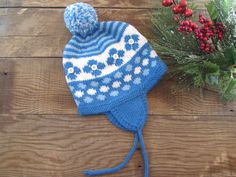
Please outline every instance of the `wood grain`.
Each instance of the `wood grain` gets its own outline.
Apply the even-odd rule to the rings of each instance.
[[[0,61],[0,83],[0,104],[1,106],[0,113],[29,114],[76,114],[76,108],[71,95],[65,81],[61,58],[11,58],[5,59],[1,58]],[[206,90],[201,95],[198,89],[191,89],[188,91],[178,88],[175,82],[166,80],[156,86],[148,95],[149,107],[149,114],[168,115],[236,115],[236,104],[232,103],[221,103],[216,93]]]
[[[5,9],[0,9],[0,49],[1,57],[58,57],[62,56],[62,52],[65,45],[71,36],[64,25],[63,16],[64,9],[39,9],[35,8],[31,9],[26,8],[26,9],[19,8],[13,9],[3,8]],[[99,9],[98,14],[101,21],[107,21],[111,20],[124,21],[129,23],[133,25],[142,33],[148,38],[152,38],[153,34],[151,27],[150,16],[151,18],[151,11],[143,9],[131,9],[128,11],[124,9]],[[138,13],[138,16],[133,15]]]
[[[112,126],[104,116],[96,116],[83,118],[78,116],[60,115],[0,115],[0,177],[10,177],[14,176],[23,177],[56,177],[61,176],[78,177],[82,176],[81,171],[88,169],[95,169],[99,168],[110,167],[122,161],[132,144],[133,138],[132,134],[123,132]],[[229,116],[222,117],[218,116],[211,117],[207,116],[150,116],[147,124],[144,129],[144,137],[150,161],[150,177],[171,177],[175,176],[188,177],[194,177],[198,176],[205,177],[232,177],[236,175],[236,156],[236,119]],[[107,176],[119,177],[132,176],[139,177],[143,176],[143,162],[140,154],[140,150],[137,151],[127,167],[117,174]]]
[[[61,59],[63,48],[71,36],[65,27],[63,20],[64,6],[78,1],[74,0],[0,0],[0,124],[0,177],[82,177],[81,172],[86,169],[96,169],[113,166],[121,162],[131,146],[133,141],[133,135],[122,131],[111,125],[105,116],[98,116],[80,117],[76,110],[74,102],[65,82]],[[220,101],[218,95],[214,92],[206,90],[201,94],[198,89],[191,88],[187,91],[179,88],[178,84],[165,78],[148,94],[149,112],[149,117],[143,133],[150,162],[150,177],[236,177],[236,117],[236,102],[226,103]],[[150,20],[152,11],[161,7],[161,0],[83,0],[96,7],[100,21],[117,20],[130,23],[149,39],[155,38]],[[127,167],[117,174],[104,176],[119,177],[143,177],[143,162],[139,147]],[[201,9],[208,0],[196,0],[197,7]]]
[[[83,0],[83,2],[88,3],[94,6],[95,7],[102,8],[100,7],[113,8],[156,8],[161,7],[161,0],[124,0],[120,1],[114,0]],[[66,0],[68,1],[62,0],[3,0],[1,1],[0,2],[0,7],[64,7],[68,5],[79,1],[76,0]],[[205,3],[209,1],[210,0],[199,0],[195,1],[196,5],[200,8],[203,8]]]
[[[124,0],[120,1],[112,0],[83,0],[83,2],[88,3],[94,6],[95,7],[105,7],[128,8],[149,8],[153,7],[153,5],[157,4],[161,4],[157,2],[159,1],[147,0]],[[14,0],[5,0],[7,1],[2,1],[0,4],[3,7],[49,7],[64,7],[70,4],[78,2],[78,0],[66,0],[68,1],[60,0]]]

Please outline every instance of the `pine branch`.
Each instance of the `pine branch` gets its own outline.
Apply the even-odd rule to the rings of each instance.
[[[153,14],[152,21],[156,36],[156,39],[152,40],[154,48],[162,55],[168,57],[167,62],[173,67],[169,76],[177,78],[180,82],[184,82],[187,87],[192,84],[197,87],[201,87],[208,86],[213,87],[221,93],[222,98],[227,99],[236,98],[236,78],[232,78],[230,67],[236,64],[236,42],[234,37],[236,22],[236,14],[232,15],[231,11],[233,6],[234,0],[212,0],[207,6],[209,14],[212,19],[213,23],[218,22],[222,22],[226,30],[222,41],[213,37],[212,42],[215,47],[215,51],[211,53],[205,53],[200,49],[199,42],[193,34],[185,35],[178,31],[179,21],[174,20],[171,8],[164,8],[157,11]],[[179,1],[175,2],[179,4]]]

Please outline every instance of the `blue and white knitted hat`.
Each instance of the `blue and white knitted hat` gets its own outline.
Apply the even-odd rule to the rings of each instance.
[[[84,3],[75,3],[67,7],[64,14],[64,18],[66,26],[73,35],[64,50],[63,63],[67,83],[73,96],[79,112],[81,115],[102,114],[106,115],[112,124],[124,130],[135,133],[134,143],[130,151],[122,163],[115,167],[106,169],[85,171],[84,173],[89,176],[113,173],[119,170],[125,166],[135,151],[138,141],[140,144],[145,164],[145,177],[148,177],[148,161],[143,139],[142,134],[142,130],[147,118],[147,101],[146,94],[161,78],[166,71],[167,67],[152,48],[145,37],[141,34],[131,25],[127,23],[118,21],[109,21],[99,22],[94,8],[88,4]]]

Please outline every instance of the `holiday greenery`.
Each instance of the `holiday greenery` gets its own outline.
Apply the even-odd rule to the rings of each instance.
[[[236,99],[236,11],[236,4],[235,0],[211,0],[206,6],[207,12],[203,11],[199,12],[195,4],[186,0],[163,0],[162,2],[163,8],[159,9],[155,11],[152,20],[154,28],[156,32],[156,40],[153,41],[154,47],[158,50],[160,54],[166,56],[166,57],[171,69],[171,75],[183,82],[187,83],[187,85],[192,84],[196,87],[202,88],[205,87],[212,88],[218,92],[224,100],[230,100]]]

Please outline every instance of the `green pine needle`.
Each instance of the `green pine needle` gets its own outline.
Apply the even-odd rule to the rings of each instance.
[[[234,0],[211,0],[206,6],[210,17],[213,22],[222,22],[226,30],[223,41],[213,41],[217,48],[214,52],[209,54],[203,53],[200,49],[198,41],[195,38],[193,34],[185,35],[178,31],[179,24],[174,20],[171,8],[164,8],[156,10],[153,14],[152,22],[156,37],[152,42],[155,49],[163,56],[167,58],[167,62],[171,67],[171,71],[170,76],[180,79],[188,85],[191,83],[195,86],[201,88],[207,86],[212,87],[219,92],[219,93],[224,100],[229,100],[236,99],[236,79],[234,76],[232,69],[236,64],[236,41],[235,37],[236,17],[233,12],[235,11],[236,3]],[[197,21],[198,17],[198,13],[195,13],[191,21]],[[190,6],[194,7],[194,3]]]

